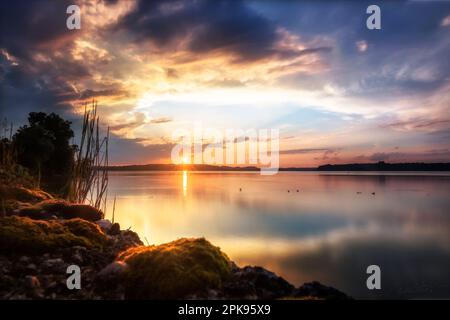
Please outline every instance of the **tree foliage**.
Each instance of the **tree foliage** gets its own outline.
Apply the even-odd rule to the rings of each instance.
[[[13,137],[13,142],[16,149],[18,163],[28,168],[33,172],[38,175],[38,180],[54,191],[63,192],[70,178],[71,169],[73,166],[75,146],[70,144],[70,140],[74,137],[74,133],[71,128],[71,122],[63,119],[55,113],[48,114],[41,112],[31,112],[28,118],[28,125],[21,126]]]

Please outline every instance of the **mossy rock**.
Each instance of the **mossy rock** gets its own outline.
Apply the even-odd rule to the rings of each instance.
[[[38,189],[30,189],[20,186],[14,186],[0,185],[0,198],[4,200],[13,200],[27,202],[34,202],[48,200],[54,198],[50,194]]]
[[[103,212],[89,205],[81,204],[76,204],[61,200],[52,199],[48,200],[42,201],[33,205],[26,206],[20,209],[19,214],[21,216],[26,216],[35,219],[48,219],[53,216],[61,218],[66,219],[80,218],[89,221],[95,221],[99,220],[103,218]]]
[[[70,219],[63,222],[63,225],[68,228],[71,233],[79,237],[83,237],[89,240],[94,246],[101,247],[106,243],[107,238],[101,229],[97,224],[89,222],[79,218]]]
[[[119,255],[118,260],[126,262],[129,266],[124,277],[125,294],[127,299],[181,299],[193,295],[203,295],[210,289],[220,289],[224,282],[231,276],[231,263],[229,259],[219,248],[214,246],[204,238],[191,239],[183,238],[169,243],[156,246],[142,246],[129,249]]]
[[[34,220],[27,217],[12,216],[0,218],[0,252],[6,255],[27,254],[34,255],[46,252],[50,252],[74,246],[82,246],[91,249],[95,249],[102,250],[107,241],[106,236],[96,224],[80,219],[74,219],[61,222],[57,221],[48,221]]]

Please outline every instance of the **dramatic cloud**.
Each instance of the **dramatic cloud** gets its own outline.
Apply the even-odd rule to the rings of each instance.
[[[281,135],[281,165],[311,166],[331,162],[422,159],[429,161],[450,159],[446,152],[436,153],[429,150],[444,150],[448,147],[450,100],[450,23],[450,2],[396,1],[382,4],[382,29],[375,31],[365,28],[367,1],[327,2],[307,1],[230,1],[182,0],[152,1],[76,0],[82,11],[82,30],[67,30],[66,25],[66,7],[74,1],[11,1],[0,2],[1,29],[0,34],[0,115],[14,122],[16,126],[23,124],[30,111],[58,112],[78,125],[85,103],[97,99],[103,126],[109,125],[113,134],[112,154],[120,153],[117,162],[169,161],[172,132],[178,128],[191,129],[196,121],[221,130],[228,128],[279,128]]]
[[[196,1],[144,1],[140,0],[134,9],[122,18],[115,29],[127,32],[135,42],[141,44],[148,41],[160,50],[170,48],[179,50],[184,49],[200,55],[217,52],[231,54],[237,62],[243,63],[247,61],[252,61],[268,57],[277,56],[281,58],[289,58],[305,54],[312,51],[277,46],[279,42],[284,40],[283,34],[273,22],[249,8],[245,2],[239,1],[208,1],[204,0]]]

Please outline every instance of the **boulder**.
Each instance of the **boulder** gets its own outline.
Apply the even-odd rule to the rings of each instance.
[[[101,219],[94,222],[102,229],[102,231],[106,233],[111,229],[112,225],[111,221],[110,221],[106,219]]]
[[[68,219],[76,218],[80,218],[89,221],[96,221],[103,218],[103,212],[89,205],[81,204],[72,204],[67,207],[61,212],[63,218]]]
[[[114,261],[102,269],[97,275],[98,279],[105,281],[113,280],[118,278],[124,274],[128,267],[126,263],[122,261]]]
[[[344,293],[332,287],[326,286],[316,281],[306,283],[301,286],[295,290],[293,296],[297,298],[310,299],[337,300],[347,300],[352,298]]]
[[[120,231],[120,233],[111,237],[110,245],[110,249],[117,255],[118,253],[133,247],[142,246],[143,246],[143,242],[139,238],[138,234],[130,230],[123,230],[125,231]]]
[[[112,236],[120,234],[121,230],[120,229],[120,225],[117,223],[113,223],[111,227],[108,232],[109,235],[114,235]]]
[[[223,284],[231,275],[231,263],[227,256],[217,247],[213,246],[203,238],[183,238],[169,243],[156,246],[143,246],[131,248],[120,254],[117,261],[127,262],[128,267],[124,275],[123,283],[125,288],[125,297],[129,299],[180,299],[190,296],[207,296],[209,290],[222,288]]]
[[[55,200],[50,200],[42,201],[33,205],[25,205],[18,210],[17,215],[29,217],[35,219],[52,219],[54,216],[58,218],[67,219],[80,218],[92,222],[100,220],[103,218],[103,212],[89,205],[83,204],[75,204],[62,200]]]
[[[231,298],[242,299],[242,298],[253,299],[272,299],[284,297],[292,294],[295,287],[278,275],[261,267],[255,266],[247,266],[245,267],[236,269],[233,273],[233,275],[230,279],[224,286],[224,293]]]

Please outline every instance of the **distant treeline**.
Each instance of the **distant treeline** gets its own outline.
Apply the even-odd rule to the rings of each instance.
[[[252,166],[244,167],[237,167],[221,166],[198,164],[183,165],[169,164],[148,164],[144,165],[136,165],[114,166],[108,166],[109,171],[180,171],[184,170],[195,171],[259,171],[260,169],[256,167]]]
[[[355,164],[323,165],[316,168],[304,168],[296,167],[280,168],[279,171],[450,171],[450,163],[393,163],[377,162],[379,163],[359,164]],[[144,165],[136,165],[114,166],[108,167],[109,171],[180,171],[184,170],[195,171],[259,171],[260,169],[254,166],[240,167],[220,166],[200,164],[181,165],[169,164],[148,164]]]
[[[393,163],[377,162],[379,163],[361,164],[347,164],[331,165],[329,164],[317,167],[317,171],[450,171],[450,163]]]

